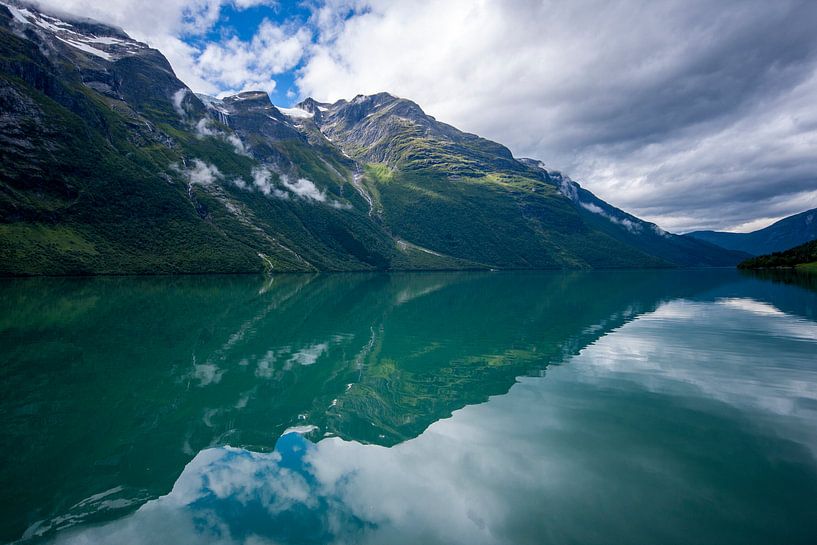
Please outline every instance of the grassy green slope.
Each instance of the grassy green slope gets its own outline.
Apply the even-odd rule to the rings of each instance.
[[[433,251],[496,268],[569,268],[664,267],[672,264],[648,255],[588,226],[566,199],[562,198],[551,185],[516,173],[488,172],[481,176],[450,176],[451,162],[446,162],[443,167],[426,168],[415,163],[391,170],[381,164],[368,166],[364,180],[382,210],[383,220],[396,236]]]

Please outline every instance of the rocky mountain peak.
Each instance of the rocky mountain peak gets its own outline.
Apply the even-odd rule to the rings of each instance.
[[[222,99],[223,105],[230,111],[235,112],[259,114],[265,115],[280,121],[285,121],[286,119],[283,115],[273,104],[268,94],[264,91],[245,91],[234,95],[228,96]]]
[[[312,98],[309,97],[298,103],[295,107],[311,114],[316,123],[320,124],[324,115],[330,108],[332,104],[319,102]]]
[[[305,140],[305,136],[299,132],[293,124],[291,118],[286,115],[272,103],[268,94],[264,91],[246,91],[220,99],[210,99],[208,107],[212,110],[217,110],[218,117],[245,141],[261,136],[269,141],[292,140]],[[261,152],[267,146],[262,146],[257,149],[264,161],[271,159],[268,154]]]

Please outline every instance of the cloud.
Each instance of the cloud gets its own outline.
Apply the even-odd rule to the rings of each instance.
[[[325,193],[317,188],[314,183],[307,179],[303,178],[299,178],[292,182],[289,177],[282,175],[281,178],[281,182],[284,187],[296,195],[305,199],[313,200],[319,202],[326,202],[327,198]]]
[[[363,3],[329,2],[312,16],[321,36],[297,79],[303,94],[326,100],[385,90],[413,99],[439,119],[508,145],[518,155],[536,157],[567,173],[606,200],[674,230],[708,227],[733,227],[754,219],[787,215],[817,204],[817,85],[815,68],[817,3],[805,1],[723,1],[616,2],[450,1],[391,2],[375,0]],[[351,17],[343,18],[351,7],[358,9]]]
[[[235,37],[219,42],[207,44],[197,57],[194,69],[199,77],[219,87],[221,96],[247,90],[263,90],[271,93],[275,88],[276,84],[271,75],[280,74],[295,67],[300,61],[313,36],[307,28],[290,25],[278,26],[264,19],[251,40],[243,41]]]
[[[204,117],[196,123],[195,128],[197,136],[201,138],[206,137],[213,137],[222,139],[231,145],[236,153],[241,155],[250,156],[250,155],[241,139],[234,133],[227,133],[213,127],[213,122],[210,118]],[[175,104],[175,94],[174,96],[174,106]]]
[[[260,167],[252,170],[253,183],[254,187],[260,191],[265,195],[285,199],[289,198],[289,195],[285,192],[273,185],[272,181],[273,173],[266,168]]]
[[[149,0],[138,2],[130,0],[109,0],[103,3],[93,0],[36,0],[43,8],[88,17],[121,27],[133,37],[159,50],[167,57],[180,79],[197,92],[219,95],[231,94],[246,90],[274,90],[276,83],[274,77],[294,67],[300,60],[311,38],[310,30],[294,22],[278,25],[266,19],[260,21],[252,37],[245,41],[234,36],[211,39],[211,33],[218,24],[224,8],[228,7],[238,11],[263,5],[278,6],[274,0]]]
[[[222,178],[222,175],[218,168],[199,159],[193,159],[191,167],[186,172],[188,179],[190,185],[200,185],[204,186],[209,185]]]
[[[350,209],[351,205],[343,203],[329,197],[324,190],[319,189],[312,181],[305,178],[293,178],[283,173],[275,173],[266,167],[259,167],[252,170],[252,186],[265,195],[287,200],[291,196],[315,203],[325,204],[337,209]],[[235,181],[236,185],[243,189],[250,187],[242,181]]]
[[[641,232],[641,225],[638,224],[626,218],[619,218],[607,213],[600,207],[592,203],[579,202],[580,206],[593,213],[601,216],[616,224],[620,225],[630,232],[635,234]]]

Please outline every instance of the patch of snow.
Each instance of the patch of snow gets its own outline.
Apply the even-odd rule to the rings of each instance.
[[[237,95],[229,96],[230,100],[235,101],[254,100],[266,95],[268,94],[262,91],[256,92],[248,91],[250,92],[243,92]]]
[[[53,24],[54,24],[61,27],[72,27],[72,25],[55,17],[45,14],[40,14],[41,17],[48,20],[53,22]]]
[[[112,57],[109,53],[102,51],[84,43],[72,40],[64,39],[57,36],[57,39],[75,48],[85,52],[96,56],[108,61],[110,61]]]
[[[65,30],[59,26],[44,20],[34,15],[34,19],[33,23],[38,26],[52,32],[59,32]]]
[[[70,508],[73,509],[92,503],[98,502],[106,497],[124,490],[123,486],[117,486],[107,490],[90,496],[82,500]]]
[[[275,106],[283,114],[293,118],[301,119],[308,118],[312,118],[314,114],[300,108],[286,108]]]
[[[228,113],[224,108],[224,101],[220,99],[206,94],[196,93],[196,96],[207,106],[222,112],[226,114]]]
[[[105,45],[133,45],[124,40],[116,38],[110,37],[98,37],[94,36],[87,39],[83,41],[94,43],[97,43]]]
[[[25,24],[31,24],[25,15],[32,16],[32,14],[28,10],[15,8],[14,6],[4,4],[11,13],[14,19],[19,22]]]

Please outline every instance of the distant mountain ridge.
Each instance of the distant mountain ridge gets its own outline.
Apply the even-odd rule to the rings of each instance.
[[[807,242],[817,239],[817,208],[784,218],[765,228],[749,233],[738,233],[711,231],[697,231],[689,233],[686,236],[720,246],[727,249],[745,252],[755,256],[784,251]]]
[[[277,108],[264,92],[245,92],[221,99],[193,93],[176,75],[160,52],[129,38],[122,30],[90,21],[52,16],[17,0],[0,1],[0,255],[0,274],[125,274],[342,270],[598,268],[698,266],[731,266],[747,256],[665,231],[607,204],[560,173],[545,169],[541,162],[515,158],[504,146],[437,121],[414,102],[383,93],[327,104],[308,98],[292,108]]]

